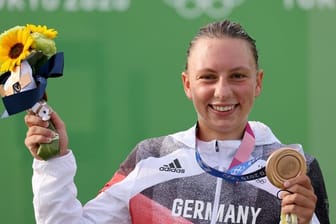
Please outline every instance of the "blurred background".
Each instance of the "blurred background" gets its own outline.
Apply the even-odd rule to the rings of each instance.
[[[189,42],[199,28],[208,22],[227,18],[241,23],[257,41],[260,57],[260,63],[265,72],[263,94],[258,98],[249,120],[259,120],[272,127],[273,131],[283,143],[301,143],[306,151],[318,159],[323,172],[329,197],[331,223],[336,223],[335,163],[336,155],[334,138],[336,122],[335,84],[336,80],[335,64],[336,38],[336,2],[332,0],[281,0],[277,1],[261,0],[257,1],[239,0],[166,0],[146,1],[124,0],[1,0],[0,5],[0,33],[14,26],[30,23],[56,29],[59,33],[56,42],[58,50],[65,53],[64,77],[48,80],[47,90],[50,104],[61,116],[67,125],[71,148],[76,155],[78,170],[75,180],[78,187],[78,196],[83,204],[95,196],[102,187],[110,178],[127,155],[141,139],[163,135],[190,128],[195,123],[196,117],[191,102],[185,97],[181,82],[181,73],[184,68],[186,52]],[[1,150],[0,177],[0,216],[3,223],[35,223],[32,205],[31,170],[32,158],[24,144],[26,128],[23,121],[24,112],[0,121]]]

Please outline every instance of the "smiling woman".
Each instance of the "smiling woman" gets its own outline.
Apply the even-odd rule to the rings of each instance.
[[[183,83],[185,92],[188,98],[192,100],[198,116],[198,137],[202,140],[221,139],[219,140],[240,139],[245,128],[248,117],[254,103],[255,98],[260,95],[262,86],[263,70],[257,70],[258,64],[258,59],[255,46],[252,40],[248,40],[248,36],[242,32],[242,39],[236,34],[228,33],[229,27],[226,32],[220,33],[221,29],[218,24],[218,27],[211,27],[192,41],[189,51],[186,66],[186,70],[183,74]],[[232,27],[231,30],[238,29],[238,27]]]
[[[38,145],[49,142],[54,133],[47,128],[48,124],[40,118],[31,114],[25,115],[25,122],[28,128],[26,135],[25,144],[34,157],[33,169],[34,209],[37,223],[92,223],[109,224],[114,223],[127,224],[132,223],[136,224],[205,223],[279,223],[286,214],[295,214],[301,224],[329,224],[329,219],[327,197],[322,174],[317,160],[304,152],[299,144],[294,150],[302,155],[307,166],[307,173],[303,172],[285,181],[281,187],[275,186],[265,177],[258,181],[252,180],[254,173],[264,166],[272,153],[287,145],[280,142],[268,126],[260,122],[247,120],[256,97],[261,94],[263,77],[263,72],[258,65],[258,54],[254,39],[250,37],[240,24],[227,20],[208,24],[201,28],[190,44],[187,53],[186,69],[181,74],[186,97],[192,101],[198,118],[189,129],[158,137],[146,139],[138,143],[117,171],[96,197],[83,206],[76,197],[77,189],[74,182],[76,167],[74,152],[67,147],[69,141],[65,124],[56,112],[51,113],[51,119],[59,135],[60,151],[59,156],[44,162],[37,154]],[[229,181],[227,177],[235,174],[241,182]],[[278,192],[284,192],[281,202],[278,197]],[[251,176],[245,177],[251,172]]]

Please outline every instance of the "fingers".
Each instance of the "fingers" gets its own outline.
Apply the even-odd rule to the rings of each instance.
[[[68,138],[66,130],[65,124],[63,121],[56,112],[52,112],[50,116],[50,118],[56,129],[60,139],[59,145],[60,149],[60,155],[64,155],[68,153]]]
[[[312,188],[311,182],[308,176],[304,174],[303,174],[301,175],[300,175],[296,177],[286,181],[284,184],[284,187],[287,188],[288,188],[297,184],[301,185],[308,189],[313,189],[313,186]]]
[[[49,125],[48,121],[44,121],[39,117],[35,115],[31,112],[29,112],[25,115],[24,120],[25,122],[28,127],[37,126],[39,126],[47,128]]]
[[[31,153],[35,158],[40,159],[37,155],[37,151],[41,143],[49,143],[55,136],[57,131],[59,135],[59,141],[60,155],[65,155],[68,151],[68,139],[64,123],[56,113],[52,111],[50,121],[43,121],[40,117],[30,112],[28,112],[25,117],[24,120],[28,128],[25,139],[24,143]],[[56,128],[56,132],[55,132],[49,128],[50,122],[51,121]]]
[[[314,190],[310,180],[308,176],[304,174],[290,180],[285,183],[286,189],[281,195],[282,199],[282,213],[287,214],[295,214],[298,216],[300,224],[309,223],[314,213],[316,205],[317,198],[314,192]]]
[[[294,197],[292,196],[296,194],[297,194],[299,198],[300,199],[301,199],[305,202],[303,203],[307,203],[307,201],[311,201],[315,203],[317,200],[317,198],[314,192],[314,189],[311,183],[311,182],[310,178],[306,175],[301,175],[288,181],[284,184],[287,190],[294,193],[288,196]],[[301,200],[298,200],[299,203]]]
[[[41,118],[31,114],[27,114],[24,119],[26,124],[28,127],[25,140],[24,142],[26,146],[29,150],[30,152],[35,158],[40,159],[37,155],[37,150],[40,144],[43,143],[49,143],[55,135],[55,134],[52,130],[48,129],[49,124],[50,123],[46,121],[42,121]]]
[[[50,116],[50,118],[56,129],[56,130],[60,130],[65,129],[65,124],[61,119],[58,114],[54,111],[53,111]]]

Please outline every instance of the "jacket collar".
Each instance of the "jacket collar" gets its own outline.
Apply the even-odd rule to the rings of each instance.
[[[254,133],[256,139],[255,140],[255,144],[256,146],[276,143],[281,143],[273,133],[269,127],[261,122],[255,121],[249,121],[249,123]],[[171,136],[178,141],[182,143],[190,148],[195,148],[196,140],[196,131],[197,123],[190,128],[184,131],[178,132],[169,136]]]

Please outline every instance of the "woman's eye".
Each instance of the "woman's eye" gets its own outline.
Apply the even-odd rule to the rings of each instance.
[[[216,79],[216,76],[214,75],[209,74],[207,75],[203,75],[199,78],[206,80],[211,80]]]
[[[235,79],[241,79],[246,77],[246,75],[239,73],[234,73],[236,74],[232,74],[232,78]]]

